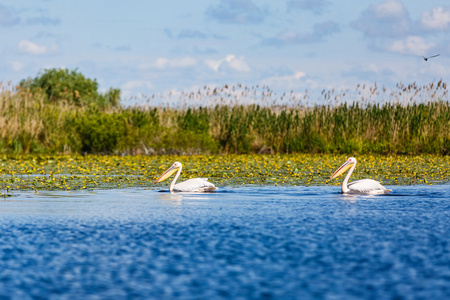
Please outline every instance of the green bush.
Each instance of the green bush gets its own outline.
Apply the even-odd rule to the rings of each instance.
[[[67,69],[54,69],[47,69],[39,74],[36,78],[32,79],[22,80],[19,85],[23,88],[28,88],[33,91],[40,90],[44,91],[47,96],[48,101],[53,103],[61,101],[67,101],[72,104],[80,106],[92,104],[102,107],[116,106],[119,104],[120,96],[120,90],[111,88],[108,92],[103,95],[98,92],[98,86],[97,81],[85,77],[80,73],[75,70],[70,71]]]
[[[82,115],[77,117],[74,121],[74,126],[81,142],[81,153],[104,153],[109,154],[114,152],[117,148],[120,139],[122,139],[125,135],[125,121],[121,114],[106,114],[102,113],[97,115]]]

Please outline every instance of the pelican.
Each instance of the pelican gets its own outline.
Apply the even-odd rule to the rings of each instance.
[[[383,186],[377,181],[370,179],[365,179],[359,180],[349,183],[348,182],[349,179],[356,166],[357,162],[354,157],[351,157],[342,165],[331,175],[330,179],[336,178],[342,174],[350,168],[350,170],[343,181],[341,189],[343,194],[385,194],[393,190],[387,189]]]
[[[181,173],[182,168],[182,164],[179,162],[175,162],[172,166],[163,173],[155,182],[156,183],[166,180],[169,177],[175,172],[177,171],[174,179],[171,183],[169,188],[170,192],[212,192],[217,189],[214,184],[210,183],[207,178],[198,178],[190,179],[186,181],[176,184],[176,182]]]

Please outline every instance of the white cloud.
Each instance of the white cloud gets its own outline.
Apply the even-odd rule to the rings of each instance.
[[[197,64],[197,60],[193,58],[189,57],[187,57],[177,60],[175,60],[171,65],[172,67],[185,68],[191,67],[196,65]]]
[[[133,89],[140,88],[144,87],[148,89],[152,89],[154,87],[152,83],[148,81],[138,80],[132,80],[130,81],[129,81],[124,84],[123,83],[122,89],[128,90]]]
[[[131,80],[126,82],[120,87],[121,91],[121,97],[124,98],[130,97],[134,95],[145,94],[154,89],[154,85],[149,81],[141,80]]]
[[[155,66],[160,69],[163,69],[168,67],[173,68],[187,68],[195,66],[197,64],[197,60],[193,58],[189,57],[183,57],[185,58],[178,59],[174,59],[170,60],[166,58],[158,58],[155,63]]]
[[[56,44],[52,44],[50,47],[42,46],[28,40],[21,40],[18,45],[18,49],[20,53],[26,54],[39,55],[44,55],[56,53],[58,52],[58,48]]]
[[[157,68],[155,69],[177,68],[188,68],[197,65],[197,61],[196,59],[191,57],[187,57],[176,59],[170,59],[162,57],[161,58],[157,58],[153,63],[147,64],[142,64],[137,67],[140,69],[152,69]]]
[[[427,70],[432,76],[438,76],[442,78],[448,77],[450,74],[450,67],[447,66],[442,64],[431,61]]]
[[[278,38],[282,41],[284,42],[288,42],[292,41],[296,39],[298,35],[299,34],[293,31],[287,31],[279,34]]]
[[[24,64],[20,62],[14,61],[15,62],[11,62],[11,66],[14,71],[20,71],[24,68]]]
[[[234,70],[240,72],[249,72],[251,69],[242,57],[238,58],[233,55],[234,54],[230,54],[225,57],[225,58],[217,60],[215,60],[209,59],[205,60],[205,63],[208,67],[217,72],[221,66],[225,65]]]
[[[445,30],[450,28],[450,7],[445,8],[441,7],[437,7],[430,11],[429,11],[422,13],[421,19],[420,21],[423,26],[427,29],[438,30]]]
[[[169,60],[166,58],[158,58],[155,62],[155,67],[159,69],[163,69],[164,68],[169,64]]]
[[[208,59],[204,61],[206,62],[205,63],[208,67],[217,72],[219,68],[223,61],[224,60],[216,60]]]
[[[404,16],[406,12],[406,11],[401,1],[397,0],[388,0],[378,5],[373,6],[372,9],[373,12],[375,17],[379,19],[390,18],[399,18]]]
[[[306,10],[310,10],[315,14],[321,14],[330,3],[326,0],[289,0],[287,4],[287,7],[288,11],[295,9]]]
[[[380,67],[376,64],[372,63],[370,63],[366,65],[361,67],[361,71],[364,72],[369,72],[376,73],[376,74],[381,72],[381,71]]]
[[[262,83],[268,85],[268,86],[281,87],[287,88],[291,89],[298,86],[299,81],[306,76],[306,73],[301,71],[297,71],[290,75],[269,77],[262,81]]]
[[[372,37],[380,37],[382,38],[404,36],[408,35],[411,30],[412,22],[406,9],[401,1],[397,0],[388,0],[377,5],[371,5],[361,13],[359,18],[356,21],[352,22],[352,26],[361,31],[367,36]]]
[[[19,52],[22,53],[36,55],[44,55],[48,54],[57,53],[58,51],[58,46],[55,45],[57,44],[52,44],[50,47],[42,46],[27,40],[21,40],[18,45]]]
[[[416,36],[409,36],[405,39],[399,40],[394,41],[386,46],[385,49],[392,52],[403,54],[423,55],[427,53],[427,51],[436,45],[433,43],[427,43],[423,38]]]
[[[233,70],[235,70],[239,72],[246,72],[250,71],[250,69],[246,62],[242,59],[244,58],[237,58],[233,55],[227,55],[225,59],[225,60]]]
[[[340,31],[340,27],[336,22],[332,21],[328,21],[324,22],[313,24],[313,32],[301,32],[299,33],[291,30],[282,32],[275,37],[269,38],[264,39],[262,43],[265,45],[278,46],[313,43],[322,42],[326,36],[330,36]]]

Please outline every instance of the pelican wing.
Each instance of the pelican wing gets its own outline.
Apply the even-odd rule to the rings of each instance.
[[[186,181],[179,183],[175,185],[173,190],[177,192],[208,192],[213,191],[217,189],[213,183],[206,181],[209,179],[205,178],[193,178],[195,179],[190,179]]]
[[[392,191],[387,189],[383,186],[377,181],[370,179],[363,179],[361,180],[354,181],[350,183],[349,182],[347,186],[351,193],[376,194],[381,193],[386,193]]]

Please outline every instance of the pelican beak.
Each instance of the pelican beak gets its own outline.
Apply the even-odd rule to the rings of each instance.
[[[155,182],[156,183],[166,180],[169,177],[180,168],[173,165],[163,173]]]
[[[353,166],[353,162],[347,161],[342,165],[331,175],[330,179],[333,179],[339,176],[349,169],[349,168]]]

